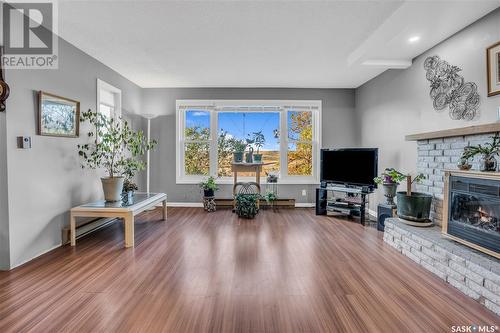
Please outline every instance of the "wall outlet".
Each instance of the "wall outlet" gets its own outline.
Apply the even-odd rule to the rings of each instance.
[[[308,190],[304,189],[302,191],[302,196],[307,196],[307,191]]]

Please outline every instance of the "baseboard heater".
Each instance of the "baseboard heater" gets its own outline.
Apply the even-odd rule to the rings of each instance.
[[[277,199],[274,203],[275,208],[276,207],[285,208],[295,208],[295,199]],[[233,205],[233,199],[229,198],[216,198],[215,200],[217,207],[232,207]],[[269,204],[264,200],[260,200],[260,205],[261,207],[266,206],[272,206]]]
[[[93,218],[95,219],[88,220],[79,224],[76,229],[76,238],[78,239],[89,234],[94,232],[115,222],[118,218]],[[62,245],[66,244],[70,242],[70,230],[69,226],[63,228],[62,233]]]

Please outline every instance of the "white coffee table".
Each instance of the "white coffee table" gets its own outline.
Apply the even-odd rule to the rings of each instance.
[[[103,200],[74,207],[70,211],[70,220],[71,246],[75,246],[76,242],[76,217],[109,217],[122,218],[125,225],[125,247],[134,247],[134,216],[160,203],[164,204],[162,209],[163,220],[167,220],[167,209],[166,205],[167,199],[167,195],[163,193],[146,193],[136,192],[132,202],[128,203],[118,202],[107,202]]]

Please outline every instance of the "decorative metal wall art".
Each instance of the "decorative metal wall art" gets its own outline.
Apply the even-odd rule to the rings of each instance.
[[[464,78],[458,74],[462,69],[452,65],[436,56],[429,56],[424,62],[424,68],[426,71],[426,78],[430,83],[430,96],[433,101],[433,106],[435,110],[440,111],[444,109],[448,106],[450,118],[456,120],[464,119],[465,120],[473,120],[477,114],[480,98],[477,89],[477,85],[472,82],[465,82]]]

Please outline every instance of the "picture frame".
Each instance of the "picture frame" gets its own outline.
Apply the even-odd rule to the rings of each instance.
[[[72,99],[67,98],[41,91],[38,91],[38,98],[39,105],[38,110],[38,135],[45,136],[66,137],[75,138],[79,137],[80,107],[80,102]]]
[[[487,81],[488,97],[494,96],[500,94],[500,42],[492,45],[486,49],[486,54],[487,76]]]

